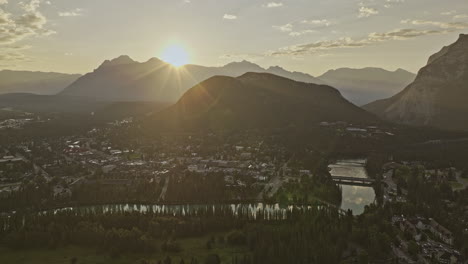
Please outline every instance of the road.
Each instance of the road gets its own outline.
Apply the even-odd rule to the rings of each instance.
[[[282,185],[283,183],[282,176],[283,176],[288,164],[293,157],[287,161],[281,167],[276,173],[264,187],[264,189],[258,194],[257,199],[262,200],[265,194],[268,198],[269,197],[273,196],[279,189]]]
[[[158,201],[163,201],[165,198],[169,182],[169,178],[171,177],[167,176],[165,180],[165,182],[160,195]]]
[[[48,182],[52,181],[52,178],[43,168],[36,164],[31,161],[30,161],[25,157],[19,153],[16,153],[16,156],[20,157],[22,159],[26,162],[31,162],[33,166],[35,174],[39,173],[40,172],[42,176],[46,179],[46,182]]]

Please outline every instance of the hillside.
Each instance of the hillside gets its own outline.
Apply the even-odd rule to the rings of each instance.
[[[295,81],[267,73],[247,73],[239,77],[215,76],[195,86],[186,92],[176,104],[165,110],[154,115],[152,119],[157,125],[164,124],[181,128],[191,127],[216,128],[262,128],[269,127],[274,128],[288,126],[305,126],[314,125],[322,121],[344,121],[356,123],[368,123],[377,122],[377,118],[344,99],[336,89],[325,85],[319,85]]]
[[[468,94],[468,35],[461,34],[459,38],[456,42],[449,46],[442,48],[441,51],[431,56],[427,65],[420,70],[414,82],[409,85],[402,91],[396,95],[387,99],[377,101],[364,106],[365,109],[376,114],[385,119],[395,122],[420,126],[431,126],[444,129],[459,130],[468,130],[468,106],[467,102]]]

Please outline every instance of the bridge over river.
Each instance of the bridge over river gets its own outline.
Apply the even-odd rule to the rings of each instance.
[[[366,178],[355,177],[343,176],[332,176],[333,181],[336,183],[344,185],[363,186],[372,186],[375,182],[375,180],[374,179]]]

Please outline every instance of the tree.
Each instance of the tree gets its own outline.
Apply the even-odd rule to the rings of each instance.
[[[408,252],[409,252],[411,256],[415,257],[418,253],[419,251],[419,247],[416,243],[415,241],[410,241],[408,244]]]
[[[220,264],[221,262],[220,257],[216,254],[211,254],[210,256],[209,254],[205,260],[205,264]]]
[[[368,264],[369,262],[369,257],[367,253],[368,252],[362,251],[361,251],[358,256],[358,263],[361,264]]]

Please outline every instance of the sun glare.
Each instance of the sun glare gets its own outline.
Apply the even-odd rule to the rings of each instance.
[[[189,56],[185,49],[182,46],[178,45],[173,45],[169,46],[163,51],[161,55],[161,59],[170,64],[176,67],[182,66],[188,63],[189,61]]]

